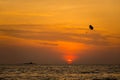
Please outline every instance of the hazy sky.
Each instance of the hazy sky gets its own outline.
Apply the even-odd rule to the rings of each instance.
[[[21,63],[28,62],[32,61],[36,63],[49,64],[47,63],[54,64],[63,64],[69,62],[80,64],[85,63],[120,63],[120,21],[120,0],[0,0],[0,63]],[[92,24],[95,28],[93,31],[88,28],[89,24]]]

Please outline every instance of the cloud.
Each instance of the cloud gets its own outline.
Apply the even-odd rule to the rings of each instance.
[[[22,46],[16,46],[6,45],[8,46],[4,45],[2,46],[0,46],[0,52],[1,50],[0,55],[0,63],[7,64],[11,63],[15,64],[16,62],[17,64],[20,63],[32,62],[30,61],[37,63],[45,64],[49,64],[52,63],[50,64],[64,63],[63,58],[62,60],[62,55],[58,52],[49,47],[43,47],[45,46],[40,47],[39,45],[39,47],[35,47],[31,46],[30,45],[26,47],[26,45]]]
[[[1,53],[0,54],[0,63],[5,63],[9,62],[18,63],[28,62],[31,61],[39,63],[65,63],[63,56],[68,54],[69,51],[74,51],[74,56],[77,56],[77,60],[76,58],[75,63],[108,63],[119,63],[119,50],[120,46],[119,45],[115,46],[110,42],[111,38],[114,38],[115,40],[119,40],[119,35],[110,34],[106,34],[95,31],[88,31],[88,33],[81,31],[84,31],[84,28],[82,29],[73,28],[73,30],[72,31],[72,26],[70,29],[66,29],[65,27],[59,27],[57,28],[53,26],[54,27],[46,26],[23,26],[25,27],[17,26],[8,26],[4,27],[0,27],[0,45],[1,43],[0,49]],[[58,50],[58,47],[61,47],[62,45],[63,49]],[[65,43],[65,44],[58,43],[60,42],[58,41]],[[79,44],[83,44],[84,45],[79,45]],[[7,60],[5,59],[8,58]],[[67,43],[68,41],[68,45]],[[14,59],[13,57],[14,55]]]
[[[41,25],[43,26],[36,26],[38,27],[32,26],[27,26],[29,27],[24,26],[24,28],[19,28],[20,26],[17,28],[16,26],[16,29],[13,25],[11,29],[10,27],[11,26],[9,26],[5,28],[0,28],[0,33],[3,35],[10,36],[23,39],[32,40],[48,41],[50,42],[65,41],[72,42],[83,43],[89,45],[94,45],[109,46],[111,45],[110,39],[113,38],[116,40],[119,40],[120,38],[120,36],[118,35],[108,34],[110,35],[104,35],[104,33],[102,33],[95,31],[89,31],[84,28],[80,28],[76,27],[75,28],[71,27],[62,27],[60,28],[61,30],[58,29],[58,30],[53,26],[54,27],[49,26],[45,26]],[[44,43],[40,43],[38,44],[45,45],[57,46],[59,44],[50,43],[42,42]],[[88,31],[87,33],[85,32]]]
[[[84,63],[89,64],[90,63],[94,64],[98,63],[96,64],[114,64],[112,63],[117,64],[119,64],[120,56],[119,52],[120,52],[119,48],[120,48],[120,46],[118,47],[99,47],[99,45],[97,49],[94,49],[86,51],[83,52],[81,56],[80,52],[82,51],[79,51],[77,55],[79,57],[76,61],[76,63],[82,63],[86,64]]]
[[[1,12],[0,15],[6,16],[4,15],[9,16],[32,16],[45,17],[50,17],[54,15],[48,13],[47,15],[47,13],[43,13],[42,15],[42,13],[38,13],[32,12],[31,13],[27,12]]]
[[[48,43],[41,43],[39,44],[45,45],[56,46],[58,46],[58,44]]]

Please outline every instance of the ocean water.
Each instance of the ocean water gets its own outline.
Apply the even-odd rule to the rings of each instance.
[[[22,64],[20,65],[0,65],[0,80],[120,80],[120,65],[44,65],[28,64]]]

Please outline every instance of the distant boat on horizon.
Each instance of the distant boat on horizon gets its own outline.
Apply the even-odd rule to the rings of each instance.
[[[24,64],[28,65],[32,65],[37,63],[30,62],[28,63],[24,63]]]

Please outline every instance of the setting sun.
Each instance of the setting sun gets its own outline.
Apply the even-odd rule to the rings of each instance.
[[[75,56],[71,55],[66,55],[65,57],[64,55],[65,61],[66,59],[67,64],[72,64],[76,58]]]
[[[68,64],[72,64],[72,59],[68,59],[67,62]]]

